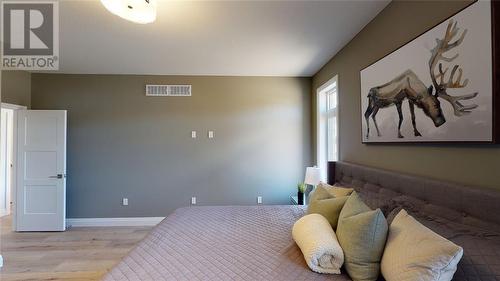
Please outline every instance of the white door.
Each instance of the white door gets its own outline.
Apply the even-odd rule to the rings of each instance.
[[[66,128],[67,122],[66,111],[60,110],[18,110],[18,145],[17,176],[16,191],[17,195],[16,218],[16,231],[65,231],[66,167]]]

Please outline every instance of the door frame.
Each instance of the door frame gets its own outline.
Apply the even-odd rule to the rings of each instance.
[[[16,215],[17,197],[16,199],[17,193],[17,158],[17,126],[18,128],[17,119],[17,114],[18,110],[27,110],[26,106],[19,105],[7,103],[2,102],[0,106],[2,108],[9,109],[13,110],[13,126],[12,130],[13,134],[12,152],[12,166],[13,164],[12,170],[10,192],[10,199],[12,203],[11,209],[12,223],[12,230],[15,231],[16,229]]]

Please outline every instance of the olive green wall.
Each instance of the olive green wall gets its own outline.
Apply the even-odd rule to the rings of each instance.
[[[2,83],[1,85],[2,97],[1,101],[7,103],[15,104],[30,107],[31,101],[31,73],[24,71],[2,71]]]
[[[256,196],[261,195],[265,204],[288,204],[290,194],[296,193],[296,182],[303,180],[305,167],[311,164],[311,121],[310,78],[250,77],[195,77],[173,76],[92,75],[32,74],[32,109],[68,109],[68,162],[67,205],[68,217],[106,217],[165,216],[178,207],[190,205],[191,196],[196,196],[199,205],[256,204]],[[193,97],[145,97],[145,84],[192,84]],[[215,130],[215,139],[207,139],[207,130]],[[121,206],[122,197],[129,197],[129,206]],[[198,139],[191,139],[191,130],[198,131]]]
[[[466,6],[470,2],[448,1],[397,1],[391,3],[348,44],[321,69],[313,78],[313,112],[315,112],[316,98],[316,89],[334,75],[338,75],[339,83],[340,121],[340,142],[341,160],[397,171],[476,186],[500,189],[500,147],[485,145],[365,145],[361,143],[360,80],[360,70],[374,62]],[[313,118],[313,132],[316,128],[315,117]],[[316,143],[315,137],[312,143]]]

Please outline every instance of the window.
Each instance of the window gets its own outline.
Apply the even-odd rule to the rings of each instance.
[[[337,161],[339,157],[338,126],[338,87],[337,76],[336,76],[317,89],[317,164],[321,171],[321,177],[322,181],[326,181],[327,171],[327,163],[330,161]]]

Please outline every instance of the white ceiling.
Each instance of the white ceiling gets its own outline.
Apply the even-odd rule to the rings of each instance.
[[[389,1],[254,1],[229,1],[223,2],[203,1],[195,2],[158,0],[158,12],[156,22],[146,25],[134,24],[111,14],[97,0],[83,1],[60,1],[60,73],[112,74],[208,75],[279,76],[311,76],[316,72],[386,6]]]

